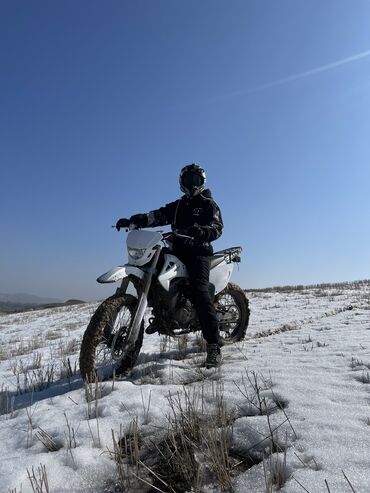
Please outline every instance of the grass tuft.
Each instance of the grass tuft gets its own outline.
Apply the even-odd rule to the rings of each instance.
[[[32,489],[34,493],[50,493],[48,482],[47,474],[45,465],[40,464],[37,470],[36,474],[32,466],[31,472],[27,468],[27,473]]]

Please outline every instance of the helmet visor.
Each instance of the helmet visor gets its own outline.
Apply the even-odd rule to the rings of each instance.
[[[184,174],[181,179],[182,184],[185,188],[198,187],[204,184],[204,180],[202,176],[197,173],[193,173],[189,172],[191,173],[184,173]]]

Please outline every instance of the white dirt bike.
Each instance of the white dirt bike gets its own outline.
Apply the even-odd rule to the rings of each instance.
[[[133,368],[142,346],[145,324],[149,322],[149,328],[154,327],[159,334],[175,337],[201,330],[191,298],[191,292],[186,267],[178,258],[171,253],[171,239],[175,233],[165,233],[136,229],[131,225],[127,239],[128,263],[114,268],[97,278],[98,283],[113,283],[121,280],[121,284],[114,295],[102,302],[92,317],[83,337],[80,354],[80,367],[82,379],[93,382],[97,378],[109,378],[113,373],[122,374],[129,372]],[[229,282],[235,262],[240,262],[241,247],[232,247],[215,253],[210,260],[210,293],[216,310],[222,345],[243,339],[248,325],[249,317],[249,304],[244,292],[240,287],[233,283]],[[148,308],[152,308],[152,318],[144,317]],[[136,296],[127,292],[130,285],[134,287],[131,292],[136,291]],[[157,268],[160,257],[161,268]]]

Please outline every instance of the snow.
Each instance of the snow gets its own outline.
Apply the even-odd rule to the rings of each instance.
[[[370,486],[370,283],[310,289],[250,292],[251,317],[246,340],[223,348],[223,364],[219,370],[205,370],[201,365],[205,355],[199,351],[195,336],[189,338],[185,356],[180,353],[175,340],[166,344],[155,334],[145,337],[140,356],[131,376],[102,383],[100,399],[87,404],[85,386],[74,369],[78,358],[78,344],[97,303],[0,316],[0,444],[0,491],[33,492],[27,473],[43,464],[46,468],[50,493],[70,492],[97,493],[114,491],[116,468],[109,451],[113,449],[112,435],[127,431],[136,416],[141,435],[147,440],[157,441],[167,432],[171,397],[188,392],[199,392],[206,413],[212,415],[221,394],[233,419],[231,449],[236,454],[249,454],[252,463],[233,476],[234,493],[267,492],[265,472],[283,468],[286,481],[279,491],[289,493],[308,491],[312,493],[344,492],[368,493]],[[37,437],[41,428],[54,439],[57,451],[49,451]],[[253,391],[254,377],[260,384],[260,397],[271,413],[263,412]],[[215,484],[204,486],[203,491],[221,491],[221,487]],[[270,429],[276,430],[272,444]]]

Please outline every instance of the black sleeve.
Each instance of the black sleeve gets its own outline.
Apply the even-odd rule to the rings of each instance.
[[[173,223],[175,215],[179,200],[170,203],[156,210],[151,211],[147,214],[148,222],[148,227],[152,227],[161,226],[167,225]]]
[[[211,200],[210,202],[211,212],[211,220],[209,224],[202,227],[205,235],[204,240],[208,242],[211,242],[217,239],[221,236],[223,228],[223,224],[221,212],[218,206],[215,201]]]

